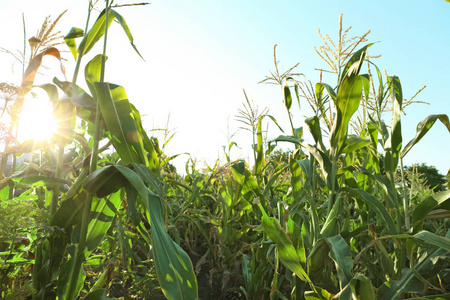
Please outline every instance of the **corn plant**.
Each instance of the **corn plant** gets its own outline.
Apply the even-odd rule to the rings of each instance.
[[[84,287],[85,275],[83,269],[90,257],[100,245],[123,203],[123,197],[126,196],[127,209],[130,220],[152,251],[161,288],[168,299],[197,299],[197,283],[189,256],[168,236],[163,215],[165,196],[161,191],[159,174],[160,170],[160,153],[155,142],[149,138],[143,129],[139,112],[129,101],[124,88],[115,84],[104,82],[105,72],[108,29],[114,20],[121,25],[136,52],[131,33],[124,18],[106,0],[106,6],[88,31],[89,19],[94,4],[90,3],[86,31],[73,27],[65,39],[76,62],[75,73],[71,82],[54,79],[54,85],[49,84],[44,86],[54,104],[54,113],[59,122],[56,144],[59,148],[56,163],[55,182],[50,207],[50,221],[47,234],[41,238],[36,247],[36,256],[33,271],[33,299],[76,299],[81,292],[85,298],[98,299],[106,297],[105,281],[110,270],[105,268],[96,283],[86,292]],[[63,171],[65,148],[74,142],[81,146],[84,157],[80,162],[81,168],[75,171],[73,181],[68,181]],[[82,60],[102,37],[104,42],[103,53],[96,56],[86,65],[84,75],[90,94],[76,85]],[[100,154],[104,149],[100,148],[100,142],[105,139],[111,140],[119,159],[119,163],[98,168]],[[77,124],[81,124],[87,137],[76,133]],[[27,73],[26,79],[36,73],[36,66]],[[58,98],[57,87],[65,93],[64,97]],[[83,37],[77,48],[75,39]],[[62,184],[68,184],[69,190],[64,190]]]
[[[402,148],[401,117],[403,98],[400,80],[394,76],[387,77],[387,92],[380,76],[378,94],[371,97],[378,100],[374,115],[364,115],[367,121],[358,136],[349,134],[349,125],[361,102],[369,99],[370,85],[374,78],[369,74],[359,75],[371,43],[348,55],[345,63],[338,61],[336,65],[337,87],[321,82],[316,84],[313,95],[316,104],[323,104],[325,91],[329,100],[330,107],[326,109],[322,105],[313,111],[323,117],[328,110],[331,116],[325,121],[326,129],[322,129],[321,121],[317,115],[305,121],[316,145],[306,144],[293,130],[292,136],[281,136],[274,141],[295,143],[299,148],[290,161],[292,195],[288,194],[283,208],[276,210],[266,204],[271,202],[260,182],[243,166],[233,165],[235,178],[244,188],[245,192],[254,195],[262,215],[262,226],[267,240],[273,243],[277,250],[275,265],[279,262],[295,276],[291,281],[291,297],[297,299],[349,299],[353,297],[360,299],[400,299],[407,293],[426,294],[426,287],[434,289],[437,293],[446,291],[436,283],[442,282],[442,273],[447,257],[450,233],[444,224],[434,233],[422,229],[424,220],[434,208],[448,209],[449,192],[438,193],[425,199],[412,210],[407,195],[401,195],[396,188],[394,174],[405,155],[422,137],[438,119],[450,130],[448,115],[431,115],[418,125],[416,137]],[[389,129],[381,118],[386,101],[392,101],[392,121]],[[290,87],[283,83],[284,103],[289,113],[291,98]],[[329,131],[329,141],[325,143],[322,133]],[[379,143],[383,149],[383,154],[377,151]],[[302,87],[294,82],[296,91]],[[274,274],[274,283],[279,279]],[[307,159],[302,151],[310,155]],[[274,290],[280,287],[273,285]]]

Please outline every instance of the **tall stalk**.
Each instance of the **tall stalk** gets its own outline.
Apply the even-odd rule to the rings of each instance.
[[[84,252],[86,245],[87,232],[90,219],[91,209],[93,196],[91,193],[87,193],[83,211],[79,242],[76,252],[74,265],[69,280],[69,286],[67,294],[68,299],[76,299],[76,289],[78,281],[78,277],[83,263],[85,259]],[[95,126],[94,138],[89,173],[93,172],[97,169],[100,134],[100,108],[98,98],[97,101],[95,121],[94,127]],[[105,15],[106,18],[105,23],[105,29],[102,61],[100,82],[104,82],[106,54],[109,10],[109,0],[106,0]],[[75,76],[78,72],[78,68],[77,68]],[[79,68],[78,62],[81,58],[77,62],[77,66]],[[89,12],[91,11],[91,6]]]

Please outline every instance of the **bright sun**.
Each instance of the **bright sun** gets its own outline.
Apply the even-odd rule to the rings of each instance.
[[[30,99],[25,99],[23,110],[19,118],[19,123],[18,138],[20,142],[23,142],[32,139],[36,141],[47,140],[51,138],[56,131],[56,121],[53,115],[52,108],[52,104],[48,100],[44,100],[37,98]]]

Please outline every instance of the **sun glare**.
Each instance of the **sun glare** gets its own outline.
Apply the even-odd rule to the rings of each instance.
[[[44,100],[37,98],[26,99],[24,105],[23,110],[19,118],[19,125],[18,138],[20,142],[23,142],[32,139],[39,141],[50,139],[56,131],[56,121],[53,115],[51,103],[47,100]]]

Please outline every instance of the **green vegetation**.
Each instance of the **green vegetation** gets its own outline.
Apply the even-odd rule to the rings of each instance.
[[[53,104],[58,124],[58,134],[50,142],[14,144],[12,138],[18,119],[4,129],[9,140],[3,158],[0,188],[0,246],[1,298],[8,299],[216,299],[442,299],[450,297],[450,229],[449,225],[450,193],[440,176],[437,182],[422,179],[418,173],[436,173],[434,168],[403,168],[402,159],[438,120],[450,131],[449,117],[443,114],[427,116],[418,124],[416,136],[404,146],[401,131],[401,112],[414,101],[403,99],[400,78],[382,74],[368,53],[371,44],[365,44],[367,36],[346,39],[349,30],[340,29],[335,48],[326,45],[317,50],[337,78],[332,84],[302,82],[294,67],[283,73],[279,71],[274,52],[275,70],[262,82],[279,84],[291,127],[274,140],[266,140],[263,129],[268,122],[279,124],[264,108],[261,112],[247,99],[237,118],[252,134],[254,166],[244,161],[231,161],[229,154],[235,143],[229,140],[225,152],[228,163],[199,171],[193,159],[186,163],[186,175],[178,174],[163,151],[156,138],[149,137],[143,128],[139,111],[129,100],[122,86],[104,81],[107,57],[108,30],[110,25],[122,27],[132,47],[138,52],[125,19],[106,0],[106,6],[91,26],[88,18],[85,30],[73,28],[64,38],[76,65],[72,81],[55,80],[43,86]],[[10,96],[12,108],[21,107],[25,93],[30,93],[43,56],[48,55],[61,59],[56,43],[38,49],[41,38],[30,43],[32,55],[20,87],[2,85],[2,91]],[[40,152],[39,162],[13,166],[13,174],[6,170],[6,158],[32,151]],[[306,120],[306,128],[297,127],[292,112],[302,102],[308,103],[315,113]],[[102,40],[104,53],[93,56],[80,74],[81,61]],[[275,145],[292,144],[295,151],[278,150]],[[76,83],[83,75],[89,90],[85,91]],[[304,139],[303,132],[308,130],[314,140],[310,144]]]

